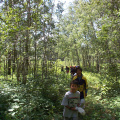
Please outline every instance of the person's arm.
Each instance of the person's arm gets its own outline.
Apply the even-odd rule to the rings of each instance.
[[[73,76],[73,80],[77,79],[77,75],[75,76]]]
[[[77,93],[79,93],[78,96],[78,102],[77,107],[80,107],[80,99],[79,95],[80,97],[80,92]]]
[[[80,103],[79,104],[78,102],[77,107],[80,107]]]
[[[85,96],[87,96],[88,86],[87,80],[84,76],[85,84]]]
[[[87,78],[86,80],[85,78],[86,84],[85,96],[87,96],[88,88]]]
[[[68,105],[64,107],[67,107],[65,108],[71,109],[71,107],[69,107]]]
[[[67,108],[74,111],[75,110],[77,109],[74,107],[64,106]]]
[[[65,94],[62,101],[61,105],[66,106],[68,106],[68,101],[67,94]]]
[[[88,89],[86,89],[85,92],[85,96],[87,96],[87,93]]]
[[[74,107],[72,107],[71,110],[76,111],[76,108]]]

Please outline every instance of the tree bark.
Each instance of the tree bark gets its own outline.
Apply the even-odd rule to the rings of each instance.
[[[80,65],[80,61],[78,52],[77,48],[75,48],[77,57],[77,65],[81,66]]]
[[[99,61],[99,54],[97,52],[96,61],[96,67],[98,73],[99,71],[99,66],[100,68]]]
[[[11,52],[8,52],[8,75],[11,75]]]
[[[25,52],[24,63],[23,65],[22,63],[22,68],[24,64],[24,67],[23,69],[24,71],[22,75],[23,75],[23,82],[21,83],[26,84],[28,71],[29,61],[29,30],[26,30],[26,34],[25,45]],[[27,27],[29,28],[31,23],[30,12],[30,0],[27,0]]]
[[[16,44],[14,41],[14,45],[13,56],[13,63],[12,68],[14,74],[15,71],[16,62],[15,61],[17,57]]]

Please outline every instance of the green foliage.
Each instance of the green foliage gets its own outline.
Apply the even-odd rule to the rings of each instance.
[[[59,2],[57,5],[57,9],[55,11],[53,1],[45,0],[47,1],[39,0],[30,0],[19,2],[15,0],[9,0],[4,2],[1,8],[0,19],[0,47],[1,53],[0,60],[1,74],[0,78],[1,82],[0,107],[0,119],[11,120],[16,120],[21,119],[25,120],[29,119],[38,120],[43,120],[62,119],[63,106],[60,104],[64,94],[69,88],[69,84],[71,80],[70,74],[65,74],[65,71],[61,73],[61,66],[80,65],[84,68],[82,69],[91,72],[84,72],[89,82],[89,92],[87,100],[88,105],[86,109],[87,115],[83,118],[84,120],[115,119],[119,119],[119,114],[118,112],[120,107],[118,104],[120,100],[118,96],[120,90],[119,86],[120,82],[120,53],[119,55],[120,47],[120,24],[120,9],[119,11],[120,6],[119,1],[115,0],[109,1],[111,0],[79,0],[70,5],[68,14],[63,15],[63,3]],[[11,76],[8,76],[8,70],[12,71]],[[54,17],[56,11],[57,21]],[[26,85],[21,84],[25,80]]]
[[[57,118],[61,119],[62,117],[62,112],[63,108],[61,105],[61,101],[65,91],[67,85],[69,88],[70,76],[60,72],[57,80],[55,76],[54,77],[52,72],[50,75],[51,77],[49,78],[44,78],[43,81],[39,78],[41,77],[39,75],[36,79],[32,78],[29,78],[29,80],[26,85],[20,84],[22,85],[17,85],[12,83],[11,86],[8,82],[6,85],[6,82],[1,89],[4,90],[4,94],[3,95],[8,92],[8,98],[7,96],[5,97],[1,96],[3,99],[1,99],[0,103],[2,106],[7,103],[11,106],[6,106],[2,113],[4,112],[7,114],[3,114],[3,117],[6,119],[12,119],[16,120],[21,119],[25,119],[46,120],[46,119],[50,120],[57,117]],[[8,87],[9,87],[9,92],[7,88]],[[4,102],[2,102],[3,100],[4,99],[5,99]],[[8,84],[9,84],[9,86],[7,85]]]
[[[87,120],[89,119],[94,120],[99,119],[97,120],[105,119],[103,120],[114,119],[119,119],[119,92],[120,90],[119,85],[120,83],[113,83],[109,82],[110,78],[111,77],[106,78],[106,77],[96,73],[92,73],[84,72],[84,75],[87,77],[88,81],[89,88],[88,93],[88,95],[86,99],[86,106],[85,110],[86,112],[86,116],[83,117],[83,120]]]
[[[50,78],[46,78],[42,81],[39,75],[36,79],[32,78],[29,78],[29,80],[26,85],[23,85],[11,84],[8,82],[1,81],[1,86],[0,107],[2,107],[3,108],[1,112],[3,116],[1,116],[1,120],[4,116],[4,118],[12,120],[25,119],[46,120],[46,119],[50,120],[53,119],[58,120],[62,120],[62,118],[63,106],[61,106],[61,102],[65,93],[65,92],[69,90],[69,86],[71,79],[69,74],[65,74],[64,72],[59,72],[57,80],[55,76],[53,76]],[[119,119],[119,97],[119,92],[120,90],[119,85],[120,83],[115,83],[113,84],[106,81],[106,78],[97,73],[86,72],[84,70],[83,73],[88,80],[89,89],[88,91],[88,95],[86,99],[86,105],[85,112],[86,110],[86,114],[83,118],[81,115],[78,116],[84,120],[88,120],[89,119],[93,120],[100,119]]]

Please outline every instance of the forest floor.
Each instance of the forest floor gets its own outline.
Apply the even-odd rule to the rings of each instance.
[[[117,90],[111,87],[111,89],[107,89],[109,88],[104,84],[101,84],[100,77],[100,76],[101,75],[88,72],[84,72],[85,77],[88,79],[88,83],[89,87],[88,94],[86,98],[86,109],[85,107],[86,114],[87,115],[83,116],[79,114],[79,120],[120,120],[120,94],[119,87]],[[12,115],[13,117],[16,112],[15,109],[19,108],[19,104],[22,104],[22,100],[19,99],[21,94],[18,88],[19,87],[12,87],[11,82],[9,81],[4,81],[0,80],[1,85],[0,88],[0,120],[16,120],[11,117]],[[59,117],[57,115],[54,120],[62,120],[62,112],[61,110]],[[19,120],[23,120],[22,118]],[[118,87],[120,86],[115,86]],[[23,119],[26,120],[28,119]],[[28,120],[30,120],[29,118]]]
[[[88,92],[88,96],[86,98],[86,109],[85,107],[86,114],[85,116],[81,116],[80,114],[80,120],[120,120],[120,91],[116,91],[114,88],[107,91],[107,88],[105,84],[101,84],[103,85],[101,87],[100,81],[103,81],[101,80],[100,79],[100,75],[96,74],[92,74],[92,73],[85,72],[85,74],[84,74],[88,80],[89,87]],[[119,88],[116,90],[120,90]]]

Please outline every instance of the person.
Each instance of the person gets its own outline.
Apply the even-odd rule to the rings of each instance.
[[[74,120],[78,120],[78,112],[77,107],[79,106],[80,100],[80,93],[81,92],[77,91],[78,87],[78,82],[76,81],[72,81],[70,84],[70,91],[66,92],[66,94],[65,94],[61,104],[62,106],[63,104],[64,108],[63,114],[64,120],[72,120],[70,119]]]
[[[70,67],[66,66],[66,73],[69,73],[69,68]]]
[[[79,65],[79,68],[78,66],[76,70],[77,74],[77,75],[73,77],[73,81],[74,80],[78,82],[78,90],[80,93],[80,106],[83,108],[85,108],[85,98],[87,95],[88,85],[87,80],[85,76],[84,77],[82,73],[82,69]]]
[[[73,80],[74,75],[75,77],[76,71],[76,66],[72,66],[71,69],[71,77]]]
[[[70,66],[70,67],[71,79],[73,79],[73,70],[74,70],[73,66]]]
[[[77,75],[77,67],[78,67],[80,66],[75,66],[74,68],[74,72],[73,77]]]
[[[64,72],[64,67],[62,66],[61,68],[61,72]]]

